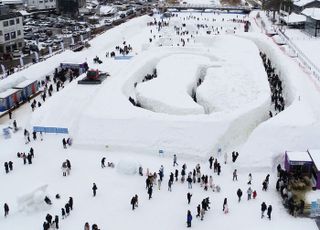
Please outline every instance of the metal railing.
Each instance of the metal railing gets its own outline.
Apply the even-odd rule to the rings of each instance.
[[[320,70],[303,52],[303,51],[296,46],[287,35],[286,35],[278,28],[276,29],[280,37],[288,44],[289,48],[293,50],[302,64],[306,67],[307,67],[311,74],[319,80],[320,80]]]

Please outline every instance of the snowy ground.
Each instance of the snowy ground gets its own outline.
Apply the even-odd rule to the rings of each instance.
[[[147,26],[153,19],[146,16],[134,19],[103,34],[91,42],[91,48],[78,53],[65,52],[12,76],[14,80],[24,75],[28,78],[39,78],[50,72],[62,61],[88,61],[90,67],[110,72],[111,76],[98,86],[78,85],[74,80],[61,91],[56,93],[32,113],[28,103],[13,114],[20,127],[30,129],[33,124],[39,125],[69,127],[75,144],[67,150],[62,148],[62,135],[44,135],[44,141],[37,140],[25,145],[22,131],[13,134],[11,139],[0,139],[1,153],[0,159],[2,163],[11,160],[14,164],[14,170],[6,175],[3,169],[0,174],[2,184],[0,205],[7,201],[11,209],[9,218],[0,217],[0,229],[34,230],[40,229],[47,213],[54,215],[58,214],[71,195],[74,199],[74,210],[68,218],[61,221],[61,229],[82,229],[85,222],[98,224],[101,229],[184,229],[187,209],[191,210],[194,217],[193,229],[210,229],[214,227],[226,229],[243,228],[266,229],[301,229],[316,230],[316,224],[310,219],[293,218],[286,213],[275,190],[274,167],[285,150],[305,150],[309,148],[319,149],[318,140],[320,127],[319,83],[309,76],[269,38],[262,34],[258,24],[251,17],[252,33],[242,33],[243,24],[227,21],[232,18],[242,19],[242,15],[231,15],[195,14],[195,19],[187,13],[181,13],[179,17],[171,19],[169,28],[158,31],[156,27]],[[227,62],[231,60],[238,65],[251,61],[240,72],[226,71],[226,75],[232,79],[233,85],[220,72],[212,83],[204,81],[202,87],[215,90],[226,86],[226,97],[216,90],[217,95],[230,102],[222,112],[194,115],[172,115],[154,112],[132,106],[127,98],[135,94],[134,83],[141,81],[146,74],[151,72],[156,64],[168,60],[168,54],[198,57],[218,44],[225,46],[230,42],[224,57],[220,52],[212,53],[219,58],[225,58]],[[193,195],[191,206],[186,203],[187,184],[174,183],[172,193],[167,191],[168,176],[172,169],[172,156],[175,152],[178,156],[179,171],[183,162],[187,164],[187,173],[200,161],[203,174],[213,175],[214,183],[222,187],[221,193],[206,192],[196,184],[192,190]],[[125,175],[115,168],[100,169],[100,161],[103,156],[116,164],[122,160],[139,162],[145,170],[158,171],[160,164],[164,165],[166,175],[160,192],[155,190],[152,200],[148,201],[145,186],[145,178],[137,175]],[[267,119],[270,105],[265,73],[261,70],[261,61],[258,57],[258,49],[266,53],[272,60],[283,82],[287,109],[271,119]],[[53,205],[49,209],[28,213],[18,212],[17,198],[48,183],[48,195],[53,199]],[[199,30],[185,47],[181,47],[180,37],[171,32],[174,26],[180,27],[183,22],[194,22],[194,26],[187,27],[195,33],[195,24],[211,24]],[[122,45],[123,41],[133,46],[132,59],[119,61],[105,57],[105,52],[113,50],[115,46]],[[208,169],[207,156],[212,153],[215,157],[218,146],[229,155],[228,164],[223,164],[223,156],[217,156],[222,165],[222,174],[218,176]],[[209,195],[212,209],[207,212],[204,221],[196,220],[196,205]],[[252,60],[243,60],[246,55],[240,52],[230,55],[241,39],[253,47]],[[33,165],[23,165],[23,161],[15,156],[17,152],[28,151],[31,146],[36,150]],[[246,201],[247,177],[249,172],[253,173],[252,188],[258,190],[257,200]],[[260,219],[260,206],[263,201],[273,206],[273,220]],[[71,176],[62,177],[61,163],[68,158],[72,165]],[[261,192],[262,181],[269,172],[271,175],[269,192]],[[139,195],[139,209],[131,212],[130,199],[135,194]],[[241,155],[235,164],[230,162],[232,149],[238,149]],[[228,198],[230,213],[226,215],[221,211],[224,197]],[[239,187],[244,192],[243,201],[239,204],[235,193]],[[98,185],[97,197],[93,198],[91,189],[93,181]],[[1,127],[12,124],[6,116],[0,119]],[[232,181],[232,171],[238,169],[239,174],[237,183]],[[97,54],[104,63],[100,65],[93,64],[92,60]],[[240,85],[243,90],[231,95],[229,89]],[[206,98],[217,107],[222,106],[209,98],[215,95],[205,93]],[[237,39],[214,35],[221,34],[236,34]],[[239,102],[242,106],[235,107],[233,97],[240,97]],[[165,149],[165,157],[159,158],[158,149]],[[53,198],[58,192],[61,196],[60,201]],[[178,86],[181,81],[173,80],[172,84]],[[236,75],[242,76],[241,81]],[[148,38],[153,38],[152,44]],[[32,74],[36,69],[38,74]]]

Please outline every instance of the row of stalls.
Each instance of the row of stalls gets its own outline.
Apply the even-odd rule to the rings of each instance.
[[[285,170],[291,174],[294,175],[302,176],[306,176],[310,178],[313,187],[317,189],[320,189],[320,149],[316,150],[314,149],[310,149],[312,150],[302,151],[303,152],[286,151],[285,156]]]
[[[21,103],[27,101],[32,95],[36,94],[39,90],[39,85],[37,80],[25,80],[11,88],[6,90],[6,91],[0,93],[0,112],[3,112],[17,106]]]
[[[17,107],[19,104],[24,102],[34,95],[39,92],[39,82],[36,80],[25,80],[21,82],[14,85],[14,86],[10,85],[7,90],[4,91],[0,93],[0,112],[3,112],[8,110],[14,107]],[[82,63],[74,62],[61,62],[59,68],[60,72],[62,70],[66,70],[71,69],[76,76],[78,76],[86,72],[88,68],[88,64],[86,62]]]

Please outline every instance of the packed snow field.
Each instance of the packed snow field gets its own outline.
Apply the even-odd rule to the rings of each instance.
[[[250,33],[243,33],[243,20],[252,18],[243,15],[221,14],[203,14],[187,12],[158,24],[159,16],[153,18],[145,16],[134,19],[111,30],[94,39],[90,48],[79,53],[65,52],[3,80],[3,84],[9,85],[23,77],[35,79],[54,71],[61,61],[83,62],[87,61],[90,67],[109,72],[111,76],[100,85],[78,85],[76,81],[69,82],[32,113],[28,103],[12,113],[21,129],[9,139],[1,138],[1,162],[13,161],[13,170],[6,174],[4,169],[0,175],[2,184],[0,204],[8,203],[10,208],[9,217],[0,217],[0,229],[34,230],[40,229],[47,213],[60,216],[60,229],[74,230],[83,228],[84,223],[97,224],[100,229],[185,229],[187,209],[193,214],[192,229],[234,229],[236,225],[243,228],[266,229],[317,229],[316,224],[310,219],[293,218],[287,214],[275,189],[276,176],[274,168],[280,161],[284,150],[305,150],[309,148],[318,149],[319,123],[319,85],[307,75],[267,37],[263,35],[253,21]],[[286,109],[269,120],[268,113],[271,109],[270,92],[266,74],[258,51],[264,52],[271,60],[283,81],[286,104]],[[212,175],[214,184],[221,187],[221,192],[206,191],[196,182],[190,190],[186,183],[173,182],[172,192],[168,192],[168,181],[170,173],[180,169],[185,162],[187,166],[187,172],[192,171],[197,163],[201,163],[201,174]],[[70,136],[44,134],[42,142],[39,137],[26,145],[23,136],[23,129],[32,130],[32,125],[67,127],[74,142],[64,150],[61,140]],[[164,165],[164,178],[160,192],[155,185],[152,197],[149,201],[145,184],[146,177],[134,174],[140,164],[145,172],[158,172],[160,166]],[[117,47],[121,47],[129,43],[133,50],[127,55],[134,56],[127,60],[116,60],[104,55]],[[197,205],[206,197],[210,198],[212,208],[206,212],[203,222],[195,217]],[[247,182],[249,172],[253,174],[252,189],[258,191],[257,199],[246,201]],[[260,206],[263,201],[273,206],[272,221],[261,217]],[[33,163],[24,165],[22,159],[17,157],[17,152],[28,152],[31,146],[34,150]],[[74,201],[73,209],[67,218],[61,220],[61,210],[71,195]],[[212,154],[221,164],[221,175],[210,170],[207,161]],[[73,166],[69,176],[62,177],[61,165],[67,158]],[[267,174],[271,174],[269,191],[261,191],[263,180]],[[100,162],[103,157],[115,164],[115,168],[100,168]],[[130,200],[136,193],[139,197],[139,207],[132,212]],[[229,213],[225,214],[222,210],[223,198],[228,198]],[[142,82],[145,76],[152,73],[155,68],[158,76],[151,80]],[[13,125],[6,115],[0,121],[2,127]],[[231,160],[231,153],[235,149],[241,154],[234,164]],[[51,198],[53,205],[38,204],[46,195]],[[244,192],[243,199],[239,204],[236,192],[239,187]],[[178,155],[178,166],[172,167],[172,154]],[[93,197],[91,188],[94,182],[98,186],[97,195]],[[232,171],[238,169],[238,181],[232,181]],[[187,205],[186,192],[193,193],[191,204]],[[129,97],[139,102],[143,108],[131,105]],[[95,64],[92,59],[97,56],[102,60],[103,64]],[[164,150],[164,157],[157,154],[160,149]],[[217,154],[217,148],[222,148],[222,154]],[[46,185],[47,189],[36,189]],[[60,200],[54,197],[60,193]],[[227,164],[223,164],[227,155]]]

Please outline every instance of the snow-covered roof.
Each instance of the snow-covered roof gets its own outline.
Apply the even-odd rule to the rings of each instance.
[[[292,24],[304,22],[306,21],[306,17],[305,15],[297,14],[293,12],[288,16],[286,16],[282,17],[283,21],[287,22],[285,23],[288,24]]]
[[[0,81],[0,93],[4,92],[5,91],[8,89],[13,87],[17,85],[27,79],[25,78],[27,77],[22,76],[18,77],[15,77],[11,75],[11,76],[8,77]]]
[[[29,13],[25,10],[21,10],[17,11],[20,12],[22,16],[28,16],[33,14]]]
[[[21,90],[19,89],[9,89],[4,92],[0,93],[0,98],[5,98]]]
[[[17,89],[21,88],[24,88],[29,85],[35,82],[35,80],[26,80],[22,82],[15,86],[14,88],[19,88]]]
[[[88,19],[93,20],[97,20],[101,17],[94,15],[89,17],[88,18]]]
[[[320,20],[320,8],[307,8],[305,9],[300,13],[306,16],[308,16],[316,20]]]
[[[294,1],[293,4],[297,6],[304,6],[312,2],[318,1],[320,0],[297,0],[299,1]]]
[[[309,162],[312,162],[312,160],[309,155],[307,151],[302,152],[298,152],[294,151],[294,152],[287,151],[286,153],[288,157],[288,160],[291,161]]]
[[[23,4],[23,1],[21,0],[2,0],[2,4],[7,5],[19,4]]]
[[[309,152],[309,154],[313,161],[317,169],[320,171],[320,149],[311,149],[307,151]]]
[[[111,6],[103,5],[104,6],[100,6],[100,13],[101,15],[105,14],[114,13],[116,12],[116,9],[115,8]]]

